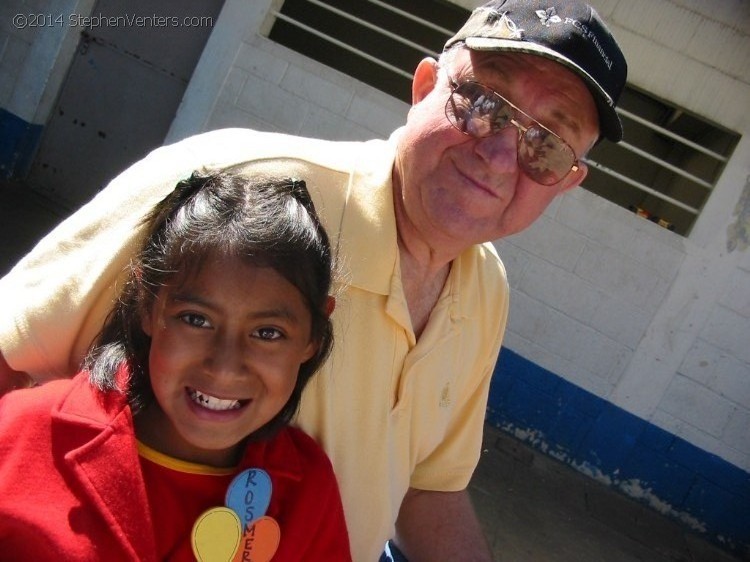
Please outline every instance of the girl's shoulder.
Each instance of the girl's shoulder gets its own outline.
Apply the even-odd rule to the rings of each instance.
[[[330,460],[323,448],[310,435],[297,428],[288,426],[283,428],[267,443],[265,451],[265,462],[272,466],[283,467],[282,471],[290,476],[300,478],[319,477],[325,474],[333,474],[333,468]]]
[[[2,421],[8,421],[12,418],[43,415],[45,413],[49,414],[56,404],[69,393],[76,379],[55,379],[38,386],[14,390],[0,397],[0,409]]]
[[[3,457],[3,463],[7,466],[12,463],[11,456],[22,451],[50,448],[54,413],[76,383],[71,379],[62,379],[47,382],[40,386],[12,391],[0,398],[0,453]]]
[[[0,398],[0,428],[4,431],[14,427],[23,427],[25,433],[30,427],[49,424],[51,419],[62,416],[66,419],[85,419],[87,423],[93,421],[104,423],[109,419],[103,407],[105,402],[117,402],[114,409],[118,409],[123,398],[116,396],[108,401],[102,399],[105,395],[90,385],[87,372],[81,372],[72,378],[56,379],[34,387],[11,391]]]
[[[300,454],[309,459],[318,461],[323,460],[328,464],[330,464],[328,457],[321,445],[308,434],[300,429],[292,426],[288,426],[282,430],[293,446],[297,449]]]

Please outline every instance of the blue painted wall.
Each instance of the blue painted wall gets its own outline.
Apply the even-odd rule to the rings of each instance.
[[[534,447],[680,521],[726,549],[750,556],[750,474],[727,462],[570,383],[508,349],[502,349],[490,389],[487,417],[489,423],[512,434]]]
[[[28,172],[41,137],[43,126],[29,123],[5,109],[0,108],[0,178],[23,178]]]

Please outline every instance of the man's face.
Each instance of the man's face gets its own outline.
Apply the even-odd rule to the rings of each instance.
[[[452,246],[458,251],[472,244],[501,238],[523,230],[536,220],[556,195],[581,183],[587,172],[584,164],[550,187],[536,183],[519,168],[517,158],[519,131],[511,126],[490,137],[478,139],[464,134],[452,126],[445,114],[445,106],[452,90],[450,80],[460,83],[466,80],[473,80],[493,89],[524,112],[564,139],[572,148],[576,157],[581,158],[598,138],[598,118],[593,98],[581,79],[558,63],[533,55],[472,52],[465,49],[459,51],[448,68],[420,65],[415,76],[414,100],[400,144],[394,176],[397,191],[396,212],[402,226],[415,230],[427,239]]]

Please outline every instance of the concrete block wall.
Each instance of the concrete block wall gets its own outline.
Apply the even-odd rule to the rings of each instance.
[[[265,38],[264,32],[273,20],[272,11],[282,3],[278,0],[258,0],[249,5],[238,0],[227,0],[189,85],[165,142],[173,142],[197,132],[226,127],[243,127],[330,139],[355,140],[386,137],[405,120],[409,105]]]
[[[405,120],[408,106],[390,96],[350,79],[341,73],[321,65],[280,45],[256,35],[244,39],[207,124],[208,129],[239,125],[300,135],[347,140],[386,137]]]
[[[631,63],[630,82],[744,136],[689,237],[683,241],[680,269],[657,308],[643,339],[610,400],[630,411],[746,470],[750,470],[750,436],[739,436],[734,428],[749,416],[750,403],[746,389],[750,388],[750,324],[747,305],[750,294],[747,272],[748,214],[750,210],[750,152],[747,137],[750,127],[746,108],[750,106],[750,4],[739,1],[700,2],[695,0],[645,1],[608,0],[596,3],[618,37]]]
[[[638,499],[728,548],[750,554],[750,475],[748,471],[750,364],[747,359],[749,286],[747,256],[719,250],[716,254],[647,221],[633,221],[633,215],[581,189],[556,200],[538,223],[524,233],[495,243],[508,268],[512,290],[509,328],[494,377],[488,412],[488,421],[583,472]]]
[[[495,243],[509,268],[513,293],[505,362],[501,354],[488,419],[519,437],[672,516],[720,542],[747,554],[750,550],[750,290],[748,243],[750,236],[750,154],[748,141],[750,4],[743,2],[592,0],[621,43],[628,59],[630,83],[743,135],[690,236],[684,238],[638,219],[583,190],[566,195],[549,208],[541,221],[523,234]]]
[[[605,400],[612,394],[644,335],[657,309],[672,283],[684,258],[683,239],[645,220],[635,220],[631,213],[581,189],[572,192],[555,201],[536,224],[518,235],[494,242],[509,271],[512,290],[510,324],[504,345]]]

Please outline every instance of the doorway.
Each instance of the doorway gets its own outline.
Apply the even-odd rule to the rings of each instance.
[[[71,212],[87,201],[120,172],[163,143],[191,76],[221,10],[224,0],[167,0],[156,3],[150,0],[98,0],[90,16],[80,17],[81,33],[77,51],[43,135],[28,177],[31,187]]]

